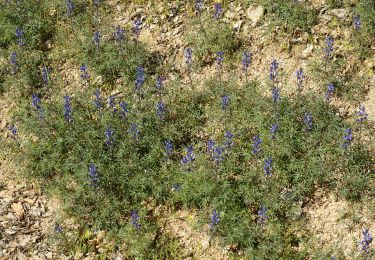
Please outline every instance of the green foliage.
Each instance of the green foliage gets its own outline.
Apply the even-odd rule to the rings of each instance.
[[[0,69],[4,75],[2,84],[3,90],[11,94],[12,96],[20,98],[29,98],[33,92],[37,92],[46,93],[48,89],[43,85],[42,74],[42,69],[44,65],[48,67],[47,61],[44,58],[42,53],[38,51],[34,50],[25,51],[21,48],[14,47],[14,49],[17,55],[17,61],[18,67],[15,71],[10,61],[5,64]],[[6,56],[9,61],[10,59],[11,52],[6,52]]]
[[[198,64],[205,63],[211,63],[216,55],[217,52],[222,51],[225,53],[226,58],[229,58],[237,50],[239,46],[239,42],[236,38],[232,29],[230,25],[226,24],[219,19],[218,21],[211,16],[202,15],[193,19],[191,23],[188,27],[188,32],[186,38],[187,43],[193,50],[194,62]]]
[[[362,21],[363,26],[368,33],[369,34],[373,37],[375,36],[375,0],[360,0],[356,7],[356,12],[359,14]]]
[[[23,105],[18,113],[22,130],[31,137],[22,141],[22,159],[26,158],[28,173],[41,178],[52,187],[68,202],[70,215],[86,216],[84,222],[100,229],[119,230],[120,238],[137,237],[129,247],[131,256],[146,257],[145,252],[152,251],[162,256],[175,248],[173,244],[160,251],[164,242],[156,242],[149,236],[159,229],[152,211],[148,211],[142,206],[151,199],[157,204],[202,209],[202,223],[208,223],[210,210],[214,207],[221,212],[220,223],[212,234],[222,237],[225,244],[235,244],[249,255],[263,259],[272,252],[275,257],[300,258],[306,253],[294,250],[305,238],[296,235],[296,229],[303,220],[301,208],[306,198],[312,196],[316,188],[323,187],[340,190],[340,194],[352,199],[359,199],[369,193],[373,176],[368,175],[371,165],[369,154],[364,147],[349,149],[344,153],[341,147],[343,129],[349,127],[325,101],[312,95],[300,96],[297,102],[284,98],[276,108],[269,97],[260,95],[258,83],[252,82],[239,90],[233,82],[223,82],[224,90],[217,80],[206,81],[204,90],[198,93],[184,88],[177,92],[174,85],[161,95],[155,95],[152,84],[145,85],[143,98],[131,94],[131,88],[117,96],[117,102],[126,98],[130,109],[130,115],[124,120],[109,107],[98,111],[93,107],[91,94],[94,89],[73,96],[73,123],[64,121],[62,100],[42,100],[46,118],[40,120],[29,104]],[[217,165],[206,152],[206,142],[210,137],[220,144],[225,142],[224,134],[228,129],[234,133],[234,148],[225,148],[225,160]],[[89,163],[94,163],[99,171],[99,188],[95,189],[89,185],[88,168]],[[180,164],[181,156],[185,155],[184,146],[193,145],[196,159],[189,167]],[[266,204],[268,220],[264,229],[257,224],[257,211],[261,204]],[[165,100],[167,109],[165,120],[161,122],[156,116],[155,107],[159,98]],[[261,154],[256,158],[252,153],[252,137],[259,133],[263,140]],[[130,211],[134,209],[140,209],[141,229],[136,231],[130,223]],[[264,177],[263,162],[269,155],[273,158],[273,175],[269,178]],[[109,125],[115,131],[113,147],[106,147],[104,132]],[[232,102],[228,111],[221,111],[221,97],[222,93],[230,93]],[[302,116],[308,111],[312,113],[314,126],[312,131],[306,131]],[[164,140],[173,140],[176,152],[171,156],[166,156],[164,150]],[[276,139],[270,139],[269,128],[275,121],[281,126]],[[132,123],[137,123],[141,134],[138,140],[133,139],[129,132]],[[176,183],[181,184],[181,191],[175,191],[172,187]]]
[[[117,79],[122,78],[126,80],[130,83],[134,79],[136,66],[152,67],[153,68],[157,67],[157,62],[151,65],[148,61],[153,57],[148,53],[146,44],[139,41],[131,39],[131,35],[126,35],[126,39],[121,44],[117,43],[114,39],[110,40],[103,40],[100,45],[99,49],[96,48],[93,41],[93,33],[87,35],[82,45],[83,47],[83,55],[82,60],[87,61],[88,66],[93,69],[97,74],[102,76],[105,81],[112,83]],[[114,33],[112,32],[108,32],[109,35]]]
[[[15,32],[17,27],[23,29],[25,36],[25,42],[26,48],[36,49],[46,49],[47,45],[46,41],[52,40],[54,34],[56,22],[56,15],[50,12],[54,7],[52,1],[43,1],[31,0],[29,1],[3,1],[0,4],[0,47],[5,48],[16,41],[16,37]]]
[[[305,2],[297,3],[293,1],[275,0],[268,0],[264,1],[259,1],[259,5],[260,4],[264,5],[266,10],[271,16],[271,25],[278,26],[285,26],[288,31],[292,31],[298,28],[304,31],[310,32],[309,31],[317,22],[317,10],[313,8],[310,4]]]

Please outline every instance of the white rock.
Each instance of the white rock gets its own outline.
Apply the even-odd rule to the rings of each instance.
[[[330,11],[332,12],[331,13],[337,17],[341,19],[345,19],[347,17],[348,11],[345,9],[334,9]]]
[[[252,25],[253,27],[257,25],[257,24],[260,20],[264,14],[264,7],[261,5],[252,5],[247,9],[246,13],[248,18],[252,21]]]
[[[305,49],[304,51],[303,49],[302,55],[305,59],[306,58],[310,56],[311,56],[313,49],[314,48],[312,44],[309,44]]]
[[[239,21],[233,25],[233,28],[238,31],[240,30],[243,23],[243,21],[241,20]]]

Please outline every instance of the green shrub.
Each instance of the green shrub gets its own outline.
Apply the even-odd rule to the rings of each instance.
[[[208,63],[212,63],[218,51],[223,51],[227,58],[231,57],[238,48],[239,46],[239,42],[236,38],[233,30],[230,25],[226,24],[220,20],[216,20],[209,15],[202,14],[196,18],[194,18],[188,27],[188,31],[186,35],[186,41],[190,47],[192,47],[194,54],[194,60],[197,64]]]
[[[69,124],[63,117],[63,100],[42,100],[45,118],[41,120],[29,104],[22,105],[18,113],[21,131],[29,137],[22,141],[20,156],[27,164],[28,174],[41,178],[46,185],[59,193],[69,205],[69,213],[79,218],[85,216],[84,222],[96,228],[108,230],[121,230],[118,238],[137,237],[129,247],[131,256],[143,256],[149,250],[161,253],[149,236],[159,228],[152,212],[141,206],[151,200],[174,207],[198,208],[202,214],[201,223],[208,224],[211,210],[215,207],[221,213],[220,222],[211,233],[223,239],[225,244],[235,244],[249,255],[263,259],[271,254],[276,258],[302,258],[307,252],[295,250],[298,244],[309,238],[297,235],[297,230],[304,220],[301,207],[308,197],[312,197],[316,188],[325,187],[333,190],[340,189],[340,194],[348,198],[357,200],[364,196],[372,196],[370,185],[374,178],[369,174],[371,163],[369,152],[357,142],[344,152],[341,146],[343,129],[349,127],[322,98],[311,95],[300,95],[299,103],[284,97],[276,108],[270,98],[260,94],[258,83],[252,82],[240,89],[232,82],[219,83],[216,79],[206,82],[204,90],[197,92],[186,89],[174,90],[180,83],[171,83],[170,90],[155,96],[153,84],[146,83],[143,98],[133,94],[131,89],[126,89],[117,98],[117,103],[125,98],[131,111],[125,120],[120,117],[120,108],[114,113],[112,106],[97,111],[92,103],[91,88],[85,93],[72,95],[73,122]],[[218,146],[224,145],[224,160],[216,164],[207,152],[206,141],[213,138]],[[95,164],[99,173],[99,188],[90,187],[89,163]],[[186,156],[185,146],[194,146],[195,160],[188,166],[181,165],[181,157]],[[155,107],[160,97],[165,101],[167,110],[163,122],[156,116]],[[257,133],[262,139],[260,156],[256,157],[252,154],[253,138]],[[267,207],[267,220],[264,228],[257,223],[260,204]],[[137,230],[130,223],[131,210],[139,210],[141,229]],[[264,160],[270,156],[273,160],[272,177],[264,177]],[[313,127],[311,131],[307,131],[303,121],[305,111],[313,114]],[[221,95],[230,92],[231,102],[227,111],[221,110]],[[105,132],[109,125],[114,131],[114,145],[106,146]],[[173,140],[174,155],[166,156],[163,143],[167,140]],[[224,132],[230,130],[234,135],[232,149],[225,145]],[[276,122],[281,127],[273,140],[269,133],[271,124]],[[136,141],[130,132],[132,124],[137,122],[140,135]]]
[[[56,22],[56,15],[52,14],[50,9],[53,4],[49,1],[42,1],[33,0],[29,1],[3,1],[0,5],[0,28],[1,32],[0,39],[0,45],[2,48],[6,48],[11,44],[16,42],[16,37],[15,32],[17,27],[21,28],[24,32],[25,44],[26,48],[43,50],[41,49],[46,49],[47,41],[53,39]]]
[[[296,3],[293,1],[275,0],[268,0],[264,1],[261,1],[258,3],[264,5],[266,10],[271,16],[270,20],[272,25],[277,26],[284,26],[288,31],[292,31],[298,28],[304,31],[309,32],[312,27],[317,24],[317,19],[318,11],[312,7],[307,3],[303,2],[299,3]]]

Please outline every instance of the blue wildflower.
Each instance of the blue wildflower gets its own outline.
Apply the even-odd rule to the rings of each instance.
[[[253,145],[252,143],[253,150],[252,151],[255,156],[259,155],[260,151],[261,153],[261,148],[260,146],[262,142],[262,140],[259,136],[258,134],[256,135],[252,138],[253,142]]]
[[[366,254],[367,253],[369,252],[370,244],[372,243],[373,239],[373,238],[370,233],[368,229],[364,229],[362,232],[362,240],[360,242],[360,247],[362,252]]]
[[[193,151],[193,146],[188,146],[186,149],[186,154],[181,160],[181,164],[186,165],[193,162],[195,159],[195,155]]]
[[[114,132],[111,128],[111,127],[108,126],[105,132],[105,138],[106,136],[105,144],[106,144],[108,148],[112,147],[114,143]]]
[[[343,138],[344,142],[342,145],[343,148],[345,149],[349,147],[353,139],[352,130],[353,129],[349,128],[344,130],[344,134]]]
[[[169,156],[173,154],[174,147],[173,146],[173,142],[170,140],[166,140],[165,143],[165,152],[167,156]]]
[[[263,167],[265,172],[265,176],[267,177],[271,177],[272,176],[272,172],[273,160],[271,157],[267,157],[269,158],[265,159],[264,163],[264,167]]]
[[[307,131],[311,131],[313,126],[312,118],[312,114],[310,112],[306,112],[304,116],[303,121],[306,127]]]
[[[93,40],[95,45],[99,50],[101,39],[101,33],[99,31],[95,31],[94,33]]]
[[[115,99],[116,97],[114,95],[110,95],[108,99],[108,103],[109,107],[113,109],[113,114],[116,114],[117,111]]]
[[[218,51],[217,53],[216,60],[218,68],[221,69],[224,59],[224,52],[222,51]]]
[[[128,113],[129,113],[128,106],[128,104],[127,103],[122,101],[121,103],[120,101],[120,106],[121,110],[120,112],[120,116],[124,119],[126,118]]]
[[[221,18],[223,14],[223,10],[221,4],[219,3],[215,3],[214,6],[214,15],[213,17],[217,20]]]
[[[213,229],[219,224],[220,220],[220,212],[215,209],[213,209],[211,215],[211,221],[210,225],[209,225],[211,229]]]
[[[268,210],[262,203],[258,211],[258,224],[261,224],[259,225],[264,226],[268,218],[268,216],[266,214]]]
[[[55,223],[54,228],[54,232],[58,234],[61,234],[63,231],[63,229],[61,225],[57,223]]]
[[[213,152],[213,149],[215,145],[215,141],[211,140],[208,140],[207,143],[207,153],[210,154]]]
[[[64,97],[65,102],[64,107],[64,114],[65,120],[69,123],[73,122],[72,121],[72,113],[71,100],[71,96],[67,95],[65,96]]]
[[[201,0],[196,0],[195,3],[195,10],[197,15],[201,13],[203,8],[203,1]]]
[[[324,49],[325,54],[325,58],[327,61],[331,59],[332,57],[333,47],[334,41],[332,37],[331,36],[327,36],[325,40],[326,45]]]
[[[182,187],[181,188],[181,184],[177,183],[174,183],[172,186],[172,190],[176,192],[180,191]]]
[[[39,115],[39,117],[43,117],[44,115],[44,111],[42,107],[41,106],[41,101],[38,96],[37,94],[33,93],[32,96],[32,106],[35,108]]]
[[[99,175],[97,170],[94,164],[92,163],[90,163],[89,166],[89,178],[90,184],[93,188],[97,188],[99,183]]]
[[[361,27],[361,20],[359,15],[356,15],[354,18],[354,26],[355,30],[356,30],[358,31]]]
[[[140,131],[138,129],[138,125],[134,123],[133,124],[132,122],[131,127],[129,131],[132,136],[133,139],[138,140],[139,134],[140,136]]]
[[[97,109],[103,108],[102,107],[102,98],[100,96],[100,91],[101,90],[97,89],[96,90],[94,93],[95,98],[94,100],[94,104]]]
[[[95,7],[99,7],[100,3],[101,5],[101,0],[93,0],[93,3]]]
[[[225,94],[222,98],[222,110],[226,110],[228,108],[230,101],[230,96],[226,95]]]
[[[273,86],[278,75],[278,71],[279,63],[278,64],[277,60],[273,59],[271,63],[270,70],[270,80],[271,80],[273,84]]]
[[[10,125],[12,126],[9,126],[8,130],[9,130],[11,134],[10,136],[13,140],[17,142],[18,140],[17,135],[18,137],[17,131],[18,133],[17,127],[16,129],[15,125]]]
[[[114,37],[115,39],[118,43],[122,43],[122,42],[124,39],[125,30],[120,26],[117,26],[115,29]]]
[[[356,120],[357,123],[362,124],[367,120],[368,116],[368,114],[367,114],[364,106],[360,106],[358,113],[357,111],[358,118]]]
[[[275,86],[272,90],[272,100],[274,104],[278,104],[276,103],[281,100],[280,93],[280,89],[276,87]]]
[[[272,140],[273,139],[277,138],[276,137],[276,133],[277,133],[279,129],[279,125],[277,124],[272,124],[271,127],[270,132]]]
[[[244,72],[245,70],[246,72],[251,64],[252,60],[252,54],[248,51],[247,50],[243,53],[242,58],[242,62]]]
[[[305,80],[305,75],[303,69],[304,68],[300,68],[296,70],[297,86],[298,91],[301,92],[303,87],[303,84]]]
[[[74,10],[74,6],[72,0],[67,0],[66,3],[67,8],[67,12],[68,16],[72,16]]]
[[[141,226],[139,222],[140,220],[140,216],[139,218],[138,211],[136,210],[132,210],[131,213],[131,223],[136,229],[140,229]]]
[[[136,37],[138,37],[141,31],[142,23],[142,19],[139,17],[138,17],[134,20],[133,25],[133,26],[132,30]]]
[[[156,86],[157,90],[161,91],[162,89],[163,91],[164,85],[164,81],[167,79],[164,77],[158,77],[156,82]]]
[[[145,81],[145,79],[144,68],[140,66],[139,65],[136,69],[136,75],[135,86],[135,90],[136,92],[140,92],[141,88],[143,85]]]
[[[80,75],[82,80],[83,80],[87,83],[89,79],[90,76],[89,75],[87,71],[87,66],[84,64],[83,63],[80,67],[81,75]]]
[[[225,143],[224,141],[224,146],[228,147],[226,148],[230,148],[232,147],[234,143],[233,143],[232,139],[234,136],[232,132],[231,131],[227,131],[224,135],[224,136],[226,139]]]
[[[218,164],[224,160],[224,147],[220,146],[218,146],[213,148],[213,158],[215,163]]]
[[[161,120],[164,120],[165,114],[165,105],[163,101],[159,101],[156,108],[156,113],[157,117]]]
[[[329,103],[331,96],[332,96],[335,89],[335,86],[331,83],[329,83],[327,88],[326,95],[326,99]]]
[[[42,70],[42,78],[45,85],[48,85],[49,81],[49,75],[50,69],[45,66],[44,66]]]
[[[17,55],[15,51],[12,51],[10,57],[10,64],[12,65],[13,69],[13,73],[16,73],[19,67],[17,59]]]
[[[191,66],[192,62],[192,52],[193,52],[192,48],[189,47],[185,49],[185,62],[188,66],[189,67]]]
[[[17,39],[16,40],[17,43],[21,46],[25,45],[24,38],[24,31],[19,27],[17,27],[15,33]]]

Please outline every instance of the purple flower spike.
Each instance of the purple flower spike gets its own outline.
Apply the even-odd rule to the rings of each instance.
[[[18,45],[23,46],[25,45],[24,38],[24,31],[19,27],[17,27],[15,33],[17,40],[16,38],[17,44],[20,44]]]
[[[162,121],[164,120],[165,114],[165,105],[163,101],[159,101],[156,108],[156,114],[158,118]]]
[[[331,96],[332,98],[333,93],[335,89],[335,86],[331,83],[329,83],[327,88],[326,95],[326,99],[329,103]]]
[[[67,10],[67,14],[68,16],[72,16],[73,15],[74,7],[72,0],[67,0],[66,2]]]
[[[141,31],[142,27],[142,19],[139,17],[138,17],[134,20],[133,27],[132,31],[136,37],[138,37]]]
[[[203,1],[201,0],[196,0],[195,5],[195,10],[197,15],[201,13],[203,9]]]
[[[261,148],[260,146],[262,142],[262,139],[258,136],[260,135],[255,135],[253,138],[253,142],[252,147],[253,145],[253,149],[252,151],[255,156],[259,155],[260,151],[261,153]]]
[[[244,72],[245,70],[246,72],[251,64],[252,60],[252,54],[248,51],[247,50],[243,53],[242,58],[242,62]]]
[[[192,55],[193,51],[192,48],[189,47],[185,49],[185,62],[189,68],[190,66],[191,68],[192,62]]]
[[[300,68],[296,70],[297,86],[298,91],[301,92],[303,88],[303,84],[305,80],[305,76],[304,72],[302,68]]]
[[[222,51],[218,51],[220,52],[217,52],[216,60],[218,68],[221,69],[222,67],[222,66],[224,59],[224,52]]]
[[[270,177],[272,176],[272,172],[273,160],[271,157],[269,157],[264,161],[264,165],[265,177]]]
[[[64,97],[65,102],[64,107],[64,115],[65,119],[68,123],[72,123],[73,118],[72,117],[72,113],[71,100],[71,96],[67,95],[65,96]]]
[[[354,27],[357,32],[361,27],[361,20],[359,15],[356,15],[354,18]]]
[[[360,248],[363,253],[366,254],[369,252],[370,244],[372,243],[373,239],[373,238],[370,233],[368,229],[364,229],[362,232],[362,240],[360,242]]]
[[[173,153],[174,148],[173,146],[173,142],[170,140],[166,140],[165,143],[165,153],[167,156],[171,156]]]
[[[9,130],[11,134],[10,135],[10,139],[11,137],[14,141],[18,142],[18,138],[17,135],[18,137],[17,131],[18,133],[17,127],[16,129],[15,125],[10,125],[12,126],[9,126],[8,130]]]
[[[212,230],[213,229],[219,224],[220,220],[220,212],[215,209],[213,209],[211,215],[211,222],[209,226]]]
[[[303,119],[304,125],[305,123],[306,129],[307,131],[311,131],[313,127],[312,116],[313,115],[309,112],[306,112]]]
[[[124,39],[125,30],[120,26],[117,26],[115,29],[114,37],[115,39],[118,43],[122,43]]]
[[[270,79],[272,82],[274,86],[274,84],[278,75],[279,62],[278,64],[277,60],[273,59],[271,63],[270,70]]]
[[[266,214],[268,210],[267,209],[263,204],[262,204],[259,209],[258,212],[258,224],[262,226],[263,228],[268,218]]]
[[[334,41],[332,37],[331,36],[327,36],[325,40],[326,45],[324,49],[325,54],[325,58],[327,61],[331,59],[332,58],[333,48]]]
[[[131,213],[131,223],[136,229],[140,229],[141,226],[139,222],[140,222],[140,218],[138,214],[138,211],[136,210],[132,210]]]
[[[108,148],[111,148],[113,146],[114,142],[114,131],[111,129],[112,128],[108,126],[105,132],[105,136],[106,138],[105,143]]]
[[[94,188],[98,188],[99,180],[99,175],[97,170],[94,164],[92,163],[90,163],[89,166],[89,178],[90,186]]]
[[[344,134],[343,138],[344,142],[342,145],[343,148],[346,149],[349,147],[353,139],[352,129],[351,128],[347,128],[349,129],[344,130]]]
[[[93,40],[95,45],[97,48],[98,49],[99,49],[101,40],[101,33],[99,31],[95,31],[97,32],[94,32]]]
[[[357,123],[362,124],[367,120],[368,116],[368,113],[367,115],[366,110],[364,106],[361,106],[358,111],[357,114],[358,118],[356,120]]]
[[[273,139],[277,138],[276,137],[276,133],[277,133],[279,129],[279,125],[277,124],[272,124],[271,127],[270,132],[272,140]]]
[[[186,154],[181,160],[181,164],[185,165],[189,165],[188,164],[193,162],[195,159],[195,155],[193,151],[193,146],[188,146],[186,149]]]
[[[144,68],[140,66],[139,65],[136,69],[136,74],[135,87],[135,91],[138,93],[140,93],[142,87],[145,81],[145,77]]]
[[[230,96],[226,95],[225,94],[222,98],[222,110],[226,110],[228,107],[230,103]]]
[[[219,3],[215,3],[214,6],[214,17],[213,15],[214,19],[216,19],[217,20],[221,18],[223,14],[223,10],[221,4]]]

